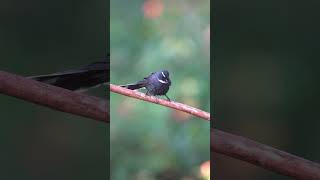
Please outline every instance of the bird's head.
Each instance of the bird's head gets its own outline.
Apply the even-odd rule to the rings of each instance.
[[[166,70],[162,70],[158,75],[159,82],[164,83],[162,84],[166,84],[170,82],[169,76],[169,72]]]

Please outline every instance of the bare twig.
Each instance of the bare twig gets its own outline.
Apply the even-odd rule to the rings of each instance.
[[[215,129],[211,130],[211,151],[215,152],[239,159],[272,171],[301,180],[320,180],[320,165],[311,161],[304,159],[282,151],[276,149],[263,144],[258,143],[252,140],[238,136]]]
[[[87,94],[77,93],[57,87],[52,86],[11,74],[6,72],[0,71],[0,93],[15,97],[61,111],[70,113],[90,118],[104,122],[109,123],[109,111],[108,102],[99,98],[86,95]],[[245,138],[227,133],[216,129],[211,130],[211,151],[212,151],[239,159],[256,165],[272,171],[298,179],[305,180],[309,180],[320,179],[320,165],[316,163],[307,160],[273,148]],[[186,112],[194,115],[203,119],[210,120],[210,114],[195,108],[176,102],[172,102],[143,94],[138,92],[119,87],[111,84],[110,87],[111,91],[128,96],[158,104]]]
[[[64,89],[39,82],[19,76],[9,73],[0,70],[0,93],[1,93],[18,98],[31,102],[45,106],[61,111],[78,115],[86,117],[105,122],[109,123],[109,103],[105,100],[99,99],[101,98],[91,96],[81,93],[77,93]]]
[[[165,106],[178,110],[188,113],[203,119],[206,120],[210,120],[210,114],[206,112],[196,108],[180,103],[172,101],[169,101],[152,96],[148,96],[143,93],[136,91],[131,90],[118,86],[111,84],[110,85],[110,91],[127,96],[136,98],[142,100]]]

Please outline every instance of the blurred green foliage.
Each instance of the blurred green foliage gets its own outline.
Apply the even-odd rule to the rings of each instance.
[[[112,0],[111,5],[110,30],[111,40],[111,84],[123,84],[132,83],[140,80],[152,72],[167,69],[170,73],[172,84],[167,95],[173,100],[199,108],[209,112],[210,106],[210,63],[209,59],[210,35],[210,15],[209,0],[199,1],[186,0],[182,1],[140,0],[135,1],[125,0]],[[200,178],[199,166],[204,162],[210,159],[209,136],[210,125],[207,121],[164,107],[111,93],[111,179],[180,179],[188,177],[195,180]]]

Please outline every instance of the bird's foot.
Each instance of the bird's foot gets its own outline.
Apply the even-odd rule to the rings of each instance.
[[[165,97],[166,97],[168,101],[172,101],[171,100],[166,94]]]

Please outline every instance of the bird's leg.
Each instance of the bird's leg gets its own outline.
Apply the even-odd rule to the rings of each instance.
[[[147,90],[146,95],[149,96],[149,90]]]
[[[166,97],[168,101],[171,101],[169,97],[165,94],[165,98]]]

